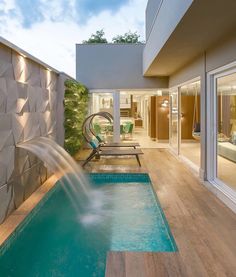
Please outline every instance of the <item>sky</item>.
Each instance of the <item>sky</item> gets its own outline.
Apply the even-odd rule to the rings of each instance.
[[[87,39],[98,30],[104,29],[106,39],[109,41],[118,34],[123,34],[128,31],[137,32],[140,36],[141,40],[144,40],[144,25],[145,11],[147,0],[0,0],[0,35],[11,42],[44,62],[58,70],[66,73],[75,78],[75,44]]]

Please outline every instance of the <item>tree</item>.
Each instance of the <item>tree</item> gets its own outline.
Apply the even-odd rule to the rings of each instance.
[[[91,36],[88,40],[84,40],[82,43],[107,43],[107,39],[104,37],[105,33],[104,33],[103,29],[96,31],[96,33],[91,35]]]
[[[117,35],[117,36],[112,38],[113,43],[141,43],[141,41],[139,41],[139,37],[141,36],[136,33],[138,32],[133,32],[133,33],[130,31],[128,32],[123,35]]]

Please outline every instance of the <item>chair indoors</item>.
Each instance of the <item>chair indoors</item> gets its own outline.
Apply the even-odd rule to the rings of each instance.
[[[113,118],[112,115],[107,112],[104,112],[100,113],[94,114],[89,117],[88,118],[88,127],[91,134],[93,136],[96,138],[100,145],[100,147],[121,147],[119,148],[126,147],[130,147],[135,148],[140,146],[141,145],[137,142],[125,143],[123,142],[119,143],[115,143],[113,142],[109,143],[105,142],[105,141],[101,135],[102,134],[97,134],[93,127],[93,123],[92,122],[94,117],[98,115],[101,116],[105,116],[103,117],[107,118],[111,123]],[[123,126],[124,125],[121,125],[120,130],[121,135],[124,135],[125,133]],[[86,125],[87,124],[84,124],[83,127],[83,132]],[[86,119],[85,121],[84,123],[86,123]]]
[[[125,136],[124,134],[124,138],[125,140],[128,134],[130,139],[131,138],[132,138],[133,129],[134,125],[132,122],[127,122],[124,126],[124,132]]]

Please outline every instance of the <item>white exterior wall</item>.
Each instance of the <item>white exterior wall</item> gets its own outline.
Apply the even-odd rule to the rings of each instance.
[[[211,173],[207,171],[209,170],[208,165],[213,163],[214,158],[208,154],[210,153],[207,148],[207,141],[210,130],[207,129],[207,123],[211,115],[209,110],[210,102],[206,102],[212,98],[207,96],[211,93],[209,89],[210,85],[208,82],[207,75],[210,71],[215,70],[226,65],[236,61],[236,38],[233,33],[233,35],[224,40],[213,48],[206,51],[204,55],[201,56],[187,66],[183,68],[169,78],[169,83],[170,87],[179,87],[183,83],[185,83],[197,77],[201,77],[201,161],[200,176],[202,179],[207,181],[207,176]],[[227,188],[224,192],[224,188],[219,191],[213,184],[206,183],[206,186],[211,190],[227,205],[236,212],[236,199],[235,197],[236,193],[229,194],[228,190]],[[212,140],[211,144],[214,142]]]
[[[155,22],[154,22],[144,49],[143,56],[143,71],[144,75],[148,69],[172,33],[173,32],[185,13],[192,4],[193,0],[170,0],[172,1],[166,0],[161,1],[161,7],[156,11],[158,14],[155,18]],[[149,17],[149,14],[146,14],[146,17]]]
[[[150,34],[156,18],[158,14],[159,10],[160,6],[161,7],[163,0],[149,0],[147,4],[145,16],[146,38],[146,42],[148,39]]]
[[[166,88],[168,85],[168,78],[164,77],[158,77],[144,78],[142,72],[142,56],[144,45],[142,44],[78,44],[76,47],[76,79],[83,83],[90,89],[112,89],[116,90],[123,89],[141,89],[162,88]]]

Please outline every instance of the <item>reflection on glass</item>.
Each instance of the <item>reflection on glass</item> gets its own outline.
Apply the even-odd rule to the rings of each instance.
[[[176,91],[170,93],[170,118],[171,122],[170,127],[170,144],[175,151],[178,152],[178,114],[178,92]]]
[[[180,153],[185,157],[192,162],[198,167],[200,167],[200,140],[201,136],[200,119],[200,81],[196,81],[198,82],[193,82],[183,86],[180,88],[181,98],[181,134]]]
[[[217,79],[217,127],[218,131],[217,146],[217,177],[232,188],[236,190],[236,74],[232,74]]]

